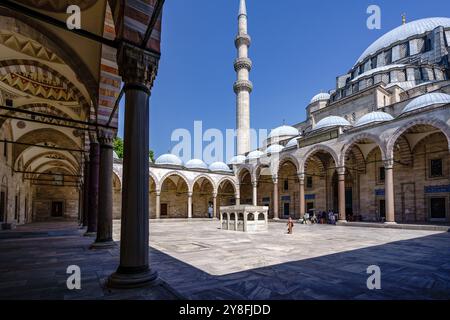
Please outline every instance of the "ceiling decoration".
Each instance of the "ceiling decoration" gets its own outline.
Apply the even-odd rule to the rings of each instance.
[[[36,9],[40,9],[52,12],[62,13],[63,12],[65,13],[67,9],[70,5],[78,5],[81,10],[86,10],[93,6],[98,0],[15,0],[18,2],[28,6],[33,7]]]
[[[58,72],[39,62],[31,60],[5,60],[0,62],[0,81],[11,87],[30,95],[60,102],[69,102],[84,105],[87,109],[89,105],[85,98],[75,85]]]
[[[39,43],[35,41],[17,34],[2,30],[0,33],[0,44],[1,44],[13,50],[27,55],[31,57],[54,63],[63,64],[62,60],[55,54],[51,51],[43,46]]]

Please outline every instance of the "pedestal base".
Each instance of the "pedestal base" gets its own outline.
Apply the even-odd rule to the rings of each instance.
[[[111,240],[112,241],[97,242],[93,242],[95,243],[91,244],[90,249],[96,250],[99,249],[108,249],[116,247],[116,243],[115,242]]]
[[[149,269],[145,271],[133,273],[129,272],[125,273],[121,272],[119,267],[118,271],[114,273],[108,278],[107,282],[107,286],[111,288],[120,289],[127,289],[138,288],[152,285],[158,283],[158,276],[157,272]]]
[[[344,224],[348,222],[347,220],[338,220],[337,223],[340,224]]]
[[[394,222],[384,222],[384,224],[389,225],[394,225],[398,223]]]
[[[83,235],[86,237],[96,237],[96,232],[87,232]]]
[[[280,220],[280,218],[276,217],[274,217],[273,220],[278,221],[276,220]]]

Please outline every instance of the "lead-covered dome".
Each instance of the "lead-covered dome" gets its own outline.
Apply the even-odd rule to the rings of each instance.
[[[228,165],[223,162],[214,162],[209,166],[209,170],[213,171],[214,172],[230,172],[231,170],[228,166]]]
[[[409,112],[430,106],[434,105],[443,104],[449,104],[450,102],[450,95],[442,93],[430,93],[423,95],[414,99],[409,103],[406,106],[401,113],[405,113]]]
[[[183,166],[183,161],[178,157],[172,154],[163,154],[165,155],[161,155],[156,161],[155,164],[160,165],[166,165]]]
[[[391,115],[385,112],[381,112],[375,111],[376,112],[371,112],[363,116],[359,119],[356,121],[355,126],[358,127],[370,124],[383,122],[390,121],[394,119]]]
[[[245,156],[241,155],[237,155],[237,156],[232,157],[229,161],[228,163],[232,165],[236,165],[241,164],[245,162],[247,158]]]
[[[270,146],[266,149],[266,153],[268,154],[272,154],[281,153],[279,152],[283,151],[284,147],[278,144],[274,144]]]
[[[331,94],[325,93],[320,93],[316,95],[311,99],[310,104],[320,101],[324,101],[329,100],[331,96],[329,95]]]
[[[392,30],[384,35],[374,42],[365,50],[356,63],[357,64],[363,61],[368,57],[383,49],[388,47],[393,44],[403,40],[405,40],[416,35],[420,35],[433,30],[438,27],[442,25],[445,29],[450,27],[450,18],[439,17],[430,18],[422,19],[410,22],[400,26]]]
[[[256,150],[251,152],[247,155],[247,159],[257,159],[264,155],[264,153],[262,151]]]
[[[300,133],[299,132],[296,128],[289,126],[283,125],[272,130],[268,137],[270,140],[270,138],[279,137],[283,137],[296,136]]]
[[[290,148],[295,146],[296,147],[298,146],[297,142],[300,137],[296,137],[292,139],[286,144],[285,148]]]
[[[189,160],[186,164],[185,167],[189,169],[208,169],[208,167],[206,164],[206,163],[199,159],[191,159],[193,160]]]
[[[345,118],[337,116],[329,116],[321,120],[315,125],[314,130],[316,130],[330,127],[345,126],[351,126],[351,125]]]

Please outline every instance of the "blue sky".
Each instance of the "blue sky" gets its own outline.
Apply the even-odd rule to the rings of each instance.
[[[372,42],[385,33],[401,24],[401,14],[406,13],[408,21],[435,16],[450,16],[450,0],[420,0],[352,1],[247,0],[250,34],[253,42],[249,52],[254,66],[250,76],[254,86],[251,101],[251,124],[253,128],[271,129],[284,123],[295,124],[305,119],[305,108],[312,96],[321,91],[334,89],[336,76],[346,73],[353,65],[361,54]],[[171,141],[172,130],[183,128],[193,131],[194,121],[203,120],[203,129],[214,128],[222,130],[235,127],[235,97],[232,87],[236,77],[233,67],[236,52],[234,41],[237,31],[237,16],[239,0],[166,0],[164,11],[162,41],[162,55],[158,76],[154,85],[150,102],[150,148],[154,150],[157,156],[167,152],[176,144]],[[366,27],[367,7],[372,4],[380,5],[382,16],[382,30],[370,30]],[[119,136],[123,136],[123,105],[120,111],[120,127]]]

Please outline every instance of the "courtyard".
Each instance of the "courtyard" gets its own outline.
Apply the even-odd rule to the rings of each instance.
[[[93,238],[84,237],[81,229],[73,222],[56,222],[36,223],[20,226],[14,231],[0,231],[0,250],[2,257],[0,264],[0,299],[235,299],[239,300],[284,299],[304,300],[319,299],[450,299],[450,232],[389,229],[323,225],[295,225],[294,235],[286,235],[284,223],[269,223],[269,232],[250,234],[219,230],[219,221],[182,219],[150,221],[150,266],[158,271],[161,281],[151,288],[127,290],[112,290],[104,286],[106,279],[119,265],[119,245],[109,250],[89,250]],[[67,277],[66,270],[69,265],[78,265],[81,270],[81,290],[68,290],[66,286]],[[369,275],[366,271],[369,265],[378,265],[381,270],[381,290],[368,290],[366,284]],[[120,221],[114,220],[114,241],[120,239]]]

